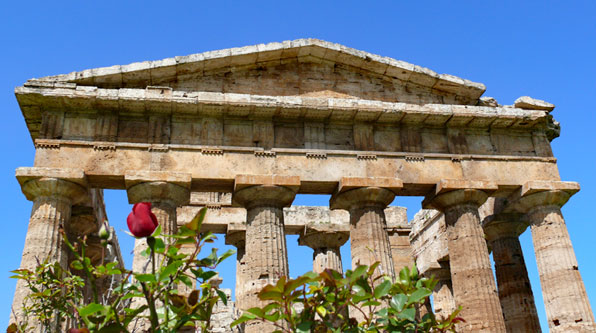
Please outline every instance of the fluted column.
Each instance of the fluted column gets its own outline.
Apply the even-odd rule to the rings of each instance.
[[[300,183],[298,177],[260,176],[236,176],[235,191],[233,195],[233,202],[241,205],[247,209],[245,246],[246,268],[244,276],[246,285],[244,297],[242,297],[242,307],[247,308],[265,305],[265,302],[259,300],[257,296],[260,290],[268,284],[275,284],[280,277],[289,275],[284,223],[283,207],[289,206],[294,199]],[[274,329],[273,325],[255,321],[246,324],[246,332],[268,332]]]
[[[432,277],[438,281],[433,291],[433,307],[435,315],[442,318],[446,318],[456,309],[451,280],[451,274],[448,262],[441,262],[441,268],[433,269],[427,271],[426,275]]]
[[[437,185],[436,194],[429,195],[425,200],[425,205],[431,205],[445,214],[453,293],[456,305],[462,307],[461,316],[467,321],[458,326],[462,332],[505,332],[505,326],[502,312],[493,275],[488,251],[477,208],[487,199],[487,194],[478,188],[496,189],[496,185],[479,182],[461,182],[443,181]]]
[[[340,247],[348,240],[349,236],[347,232],[324,230],[319,230],[316,226],[306,227],[306,231],[299,237],[298,241],[299,245],[307,246],[313,249],[313,272],[320,273],[327,269],[331,269],[343,273],[340,250]]]
[[[377,270],[376,275],[387,275],[394,281],[395,274],[388,234],[386,230],[386,220],[384,210],[388,204],[392,202],[395,196],[394,192],[388,189],[379,187],[360,187],[341,191],[341,182],[340,185],[340,190],[331,197],[330,204],[331,209],[344,209],[349,211],[350,215],[350,233],[352,264],[353,269],[359,264],[366,265],[371,265],[376,262],[381,262]]]
[[[151,202],[151,210],[155,215],[159,224],[162,229],[162,234],[175,234],[177,231],[177,220],[176,207],[184,204],[188,202],[190,198],[190,174],[164,174],[160,172],[137,172],[139,173],[125,175],[129,203],[133,204],[141,202]],[[140,255],[147,247],[146,238],[135,239],[134,255],[133,258],[133,271],[138,272],[142,272],[148,267],[147,262],[148,259]],[[160,260],[160,255],[156,259]]]
[[[497,279],[498,291],[506,326],[508,332],[541,332],[537,311],[520,243],[518,237],[526,228],[527,224],[518,216],[511,214],[501,214],[493,217],[485,222],[483,226],[488,241],[493,253],[493,259],[495,263],[495,274]]]
[[[235,303],[236,309],[243,310],[248,308],[244,306],[245,302],[245,298],[247,294],[245,290],[246,286],[246,282],[245,272],[247,268],[246,265],[246,253],[245,249],[246,239],[246,232],[243,230],[238,230],[232,231],[228,230],[225,239],[225,244],[236,247],[236,266]]]
[[[84,187],[86,182],[83,171],[50,169],[38,168],[18,168],[16,174],[23,192],[28,200],[33,201],[33,205],[25,242],[20,269],[26,269],[33,270],[46,259],[50,262],[56,262],[66,269],[68,258],[68,250],[64,244],[60,231],[67,229],[70,221],[72,205],[84,200],[88,190]],[[23,320],[22,313],[23,300],[31,292],[23,280],[17,280],[17,284],[12,307],[14,311],[11,315],[11,322]],[[65,179],[50,176],[52,175],[69,177]]]
[[[522,187],[520,198],[510,204],[509,209],[521,212],[527,212],[527,218],[530,225],[547,318],[551,332],[583,332],[596,331],[594,317],[579,270],[578,265],[564,219],[560,209],[579,188],[578,183],[556,182],[545,184],[541,182],[529,182]]]

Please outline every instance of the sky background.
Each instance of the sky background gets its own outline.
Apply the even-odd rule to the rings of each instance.
[[[4,146],[0,168],[0,203],[4,215],[0,237],[0,330],[6,328],[16,280],[9,279],[9,271],[19,266],[32,203],[25,199],[14,176],[16,167],[32,166],[35,150],[14,95],[14,89],[30,78],[147,60],[153,60],[220,49],[302,38],[317,38],[404,61],[485,84],[488,88],[484,96],[492,96],[505,106],[524,94],[556,104],[553,116],[562,124],[561,136],[552,142],[562,180],[579,182],[583,188],[563,209],[588,294],[594,305],[596,298],[596,279],[594,199],[596,195],[595,94],[596,88],[596,1],[502,1],[489,4],[477,1],[400,1],[384,2],[362,1],[273,2],[251,1],[240,2],[120,1],[3,1],[0,7],[0,45],[4,45],[0,55],[0,105],[2,112],[0,139]],[[117,230],[126,264],[130,268],[133,240],[119,230],[126,228],[125,219],[131,208],[124,191],[105,191],[107,209],[110,222]],[[544,310],[530,234],[529,230],[520,237],[543,329],[547,331]],[[295,276],[312,269],[312,250],[297,246],[296,236],[288,236],[290,275]],[[220,268],[224,288],[234,288],[235,259],[230,257]],[[297,196],[294,205],[328,205],[328,196]],[[409,219],[420,209],[420,198],[400,198],[393,203],[408,207]],[[349,267],[349,246],[343,246],[344,267]],[[227,247],[221,241],[215,244],[223,250]]]

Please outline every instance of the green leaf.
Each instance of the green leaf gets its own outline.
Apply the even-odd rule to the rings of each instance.
[[[390,306],[394,309],[398,311],[402,311],[403,308],[406,303],[408,298],[406,295],[402,294],[398,294],[393,296],[390,302]]]
[[[410,321],[414,321],[416,312],[415,308],[407,308],[405,309],[397,315],[398,318],[403,319]]]
[[[243,323],[257,318],[257,316],[253,314],[248,312],[244,312],[239,318],[231,323],[230,326],[233,327]]]
[[[82,263],[78,260],[75,260],[71,262],[70,267],[76,270],[82,270],[83,268],[83,267]]]
[[[171,275],[175,274],[178,269],[183,263],[179,261],[174,261],[174,262],[168,265],[160,271],[159,280],[162,281],[168,279]]]
[[[382,283],[377,286],[374,290],[374,297],[378,299],[386,295],[388,295],[387,294],[391,288],[392,284],[390,280],[384,280]]]
[[[81,317],[86,317],[94,313],[104,310],[104,306],[96,303],[92,303],[82,308],[78,308],[78,312]]]
[[[137,280],[141,282],[156,282],[156,279],[154,275],[152,274],[135,274],[134,277]]]
[[[196,232],[198,234],[202,224],[207,211],[207,207],[202,207],[199,211],[191,221],[185,225],[185,227]]]
[[[156,238],[161,235],[162,229],[162,228],[161,224],[158,224],[158,225],[154,231],[151,235],[150,237],[152,237]]]
[[[408,298],[408,303],[418,303],[425,298],[431,295],[432,293],[431,291],[425,288],[421,288],[413,292]]]
[[[216,289],[216,293],[217,293],[220,299],[224,304],[225,305],[227,305],[227,296],[222,290]]]
[[[309,321],[303,321],[303,322],[296,326],[296,332],[299,333],[310,333],[313,322]]]

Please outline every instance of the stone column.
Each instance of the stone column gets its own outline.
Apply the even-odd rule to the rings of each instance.
[[[242,300],[242,307],[247,308],[266,305],[257,296],[260,290],[268,284],[274,284],[281,276],[289,276],[286,242],[285,236],[283,208],[291,204],[300,185],[299,177],[265,176],[248,176],[240,175],[235,178],[235,190],[233,196],[233,202],[241,205],[247,209],[245,246],[246,250],[245,288]],[[246,324],[246,332],[268,332],[274,329],[274,325],[253,321]]]
[[[141,202],[150,202],[152,205],[151,209],[162,229],[162,234],[174,234],[177,230],[177,214],[176,207],[188,203],[190,196],[190,184],[191,178],[190,174],[181,174],[160,172],[144,171],[139,172],[125,174],[125,184],[127,188],[129,203],[133,204]],[[132,270],[135,272],[151,272],[150,258],[145,257],[140,254],[148,247],[146,238],[138,239],[138,237],[135,241]],[[137,329],[143,332],[150,329],[150,322],[144,318],[130,324],[130,329]],[[145,300],[140,298],[134,298],[132,307],[137,308],[145,304]],[[164,257],[163,255],[155,255],[156,267],[159,266]]]
[[[522,187],[519,199],[513,200],[508,209],[520,212],[527,212],[527,217],[530,224],[538,269],[550,332],[581,332],[596,331],[594,317],[579,270],[578,265],[564,219],[560,209],[579,188],[578,183],[560,182],[528,182]]]
[[[176,207],[188,203],[190,196],[190,174],[181,174],[157,172],[137,172],[135,173],[126,173],[125,178],[129,202],[133,204],[141,202],[150,202],[152,205],[152,211],[155,215],[162,229],[162,234],[173,234],[177,232],[177,220]],[[133,271],[138,272],[142,272],[148,267],[147,262],[148,259],[139,254],[147,248],[146,238],[135,240],[133,263]],[[158,255],[157,262],[161,261]]]
[[[534,299],[520,243],[518,237],[527,228],[527,223],[523,222],[519,216],[511,214],[504,215],[500,214],[486,220],[483,226],[489,245],[492,250],[499,295],[506,326],[508,332],[541,332],[541,330]]]
[[[86,188],[86,179],[83,170],[36,168],[17,168],[16,176],[27,199],[33,201],[33,205],[24,247],[20,269],[26,269],[33,270],[46,259],[50,262],[56,262],[66,269],[69,251],[64,244],[60,231],[67,229],[70,221],[72,206],[85,199],[88,192]],[[22,306],[25,297],[31,292],[22,280],[17,280],[17,284],[12,307],[14,311],[11,315],[11,322],[23,320]]]
[[[299,237],[298,241],[299,245],[307,246],[314,250],[313,257],[313,272],[320,273],[327,269],[331,269],[343,273],[340,250],[340,247],[349,239],[349,233],[340,231],[320,230],[315,226],[305,228],[305,232]]]
[[[433,291],[433,306],[435,315],[442,318],[446,318],[456,309],[451,280],[451,274],[448,262],[440,262],[442,268],[430,269],[424,274],[427,276],[432,277],[438,281]]]
[[[505,332],[504,320],[493,275],[488,251],[477,208],[489,197],[483,190],[497,190],[496,184],[487,182],[442,180],[437,186],[434,194],[428,196],[423,204],[442,211],[445,215],[453,292],[456,304],[462,307],[461,316],[467,321],[458,326],[463,332]]]
[[[397,277],[400,271],[405,267],[411,268],[414,263],[414,259],[412,255],[412,250],[409,238],[412,227],[408,224],[407,211],[406,207],[389,207],[384,211],[387,219],[387,228],[394,266],[395,274]]]
[[[235,296],[235,307],[239,310],[245,310],[248,308],[244,306],[244,299],[247,294],[245,289],[246,287],[246,279],[245,275],[246,265],[246,253],[245,249],[246,239],[246,234],[245,230],[228,230],[225,239],[225,244],[236,247],[236,273]]]
[[[352,268],[355,268],[358,264],[369,265],[380,261],[376,274],[389,276],[394,281],[395,275],[388,234],[386,230],[386,220],[384,210],[394,199],[395,193],[388,188],[396,189],[401,188],[401,181],[396,179],[364,178],[342,178],[337,191],[330,199],[330,208],[348,210],[350,214],[350,229]]]

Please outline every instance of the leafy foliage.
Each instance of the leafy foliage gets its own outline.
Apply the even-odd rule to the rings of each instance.
[[[417,311],[427,300],[436,284],[434,280],[419,276],[416,268],[405,268],[400,272],[398,280],[394,283],[386,276],[376,276],[374,272],[379,263],[375,263],[369,267],[362,265],[353,270],[346,271],[345,275],[333,270],[326,270],[319,274],[310,272],[295,279],[280,278],[275,285],[269,285],[262,289],[258,296],[262,300],[268,302],[267,306],[248,309],[232,325],[237,325],[253,320],[259,320],[272,323],[278,328],[278,332],[393,332],[442,332],[455,331],[455,324],[464,320],[457,316],[459,309],[444,319],[437,319],[431,311],[420,318]]]
[[[26,332],[33,326],[42,326],[45,332],[61,331],[66,328],[71,332],[136,332],[139,319],[150,323],[150,332],[176,332],[186,325],[200,328],[202,332],[208,332],[213,308],[218,301],[227,302],[226,295],[208,281],[217,274],[214,270],[223,260],[235,253],[230,250],[219,256],[214,248],[205,258],[197,259],[204,244],[213,242],[215,234],[199,232],[207,209],[202,209],[192,221],[179,229],[175,235],[162,235],[160,226],[147,240],[148,248],[144,254],[151,265],[150,272],[135,272],[119,268],[118,263],[114,262],[94,266],[85,254],[87,245],[84,238],[80,244],[71,244],[63,234],[64,241],[74,255],[71,268],[83,273],[85,279],[61,268],[59,264],[44,263],[32,271],[23,269],[14,271],[14,278],[25,280],[31,292],[25,299],[23,310],[26,319],[20,323],[12,323],[6,332]],[[98,280],[106,278],[120,282],[110,286],[108,298],[98,290]],[[178,291],[180,285],[192,287],[195,280],[198,288],[186,295]],[[88,301],[84,296],[85,282],[92,288],[92,297]],[[180,248],[189,244],[194,245],[192,254],[183,253]]]

